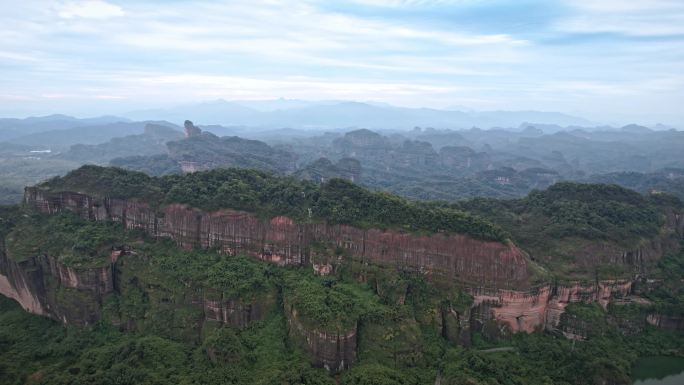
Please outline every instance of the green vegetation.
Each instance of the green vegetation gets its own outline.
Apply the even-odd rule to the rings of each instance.
[[[675,253],[666,255],[658,262],[658,269],[656,277],[661,281],[652,289],[645,294],[650,300],[654,302],[655,310],[660,313],[684,317],[684,285],[681,283],[684,282],[684,248],[682,248],[679,253]]]
[[[22,201],[24,192],[24,186],[33,185],[58,175],[63,175],[69,171],[79,166],[76,162],[58,159],[39,159],[36,157],[27,156],[21,157],[5,157],[0,153],[0,205],[18,204]],[[2,145],[0,145],[0,152]]]
[[[310,368],[300,353],[286,346],[285,321],[281,315],[275,315],[244,330],[237,330],[225,327],[217,329],[200,345],[175,341],[148,333],[122,332],[103,323],[91,328],[78,329],[71,327],[66,328],[54,321],[26,313],[13,301],[0,297],[0,376],[3,384],[70,384],[74,385],[99,384],[108,385],[161,384],[275,384],[332,385],[333,381],[323,370]],[[222,343],[231,341],[228,346]]]
[[[569,183],[558,183],[543,191],[534,191],[525,198],[507,201],[479,198],[455,204],[456,208],[479,215],[496,223],[509,232],[516,243],[531,253],[534,258],[562,279],[578,275],[585,278],[595,278],[596,274],[606,278],[626,276],[633,273],[599,258],[608,252],[618,253],[625,249],[634,249],[660,235],[666,214],[674,210],[681,210],[683,206],[677,198],[665,194],[643,195],[615,185],[600,185]]]
[[[17,206],[4,206],[0,205],[0,246],[4,240],[5,236],[11,231],[15,224],[20,218],[21,209]]]
[[[166,383],[195,384],[334,384],[333,380],[323,370],[310,368],[301,352],[289,346],[283,315],[276,314],[243,330],[227,327],[212,329],[200,344],[183,342],[161,337],[149,332],[122,332],[104,323],[86,329],[66,328],[53,321],[26,313],[10,300],[0,298],[0,373],[5,384],[162,384]],[[631,367],[637,357],[665,353],[683,355],[684,335],[648,328],[636,336],[624,336],[610,328],[605,335],[577,342],[544,334],[516,334],[508,343],[512,351],[486,352],[438,343],[428,366],[406,360],[406,352],[426,356],[423,346],[427,340],[418,333],[418,345],[403,346],[391,343],[393,332],[387,329],[376,338],[387,341],[376,350],[384,352],[381,357],[361,354],[359,363],[341,376],[341,383],[350,385],[419,384],[432,384],[439,372],[444,384],[520,385],[535,384],[576,384],[599,383],[609,378],[617,384],[628,384]],[[410,342],[412,338],[402,335],[401,341]]]
[[[444,358],[443,384],[554,384],[599,384],[607,380],[615,384],[631,384],[630,375],[632,366],[638,357],[660,355],[673,355],[684,356],[684,334],[680,332],[668,332],[649,327],[643,327],[634,334],[624,334],[624,328],[616,326],[620,320],[618,314],[611,311],[607,313],[596,304],[572,304],[563,316],[574,321],[573,326],[582,326],[590,328],[583,333],[589,335],[586,341],[573,341],[563,337],[542,333],[527,334],[521,333],[514,335],[506,344],[513,348],[508,351],[485,352],[472,349],[450,348]],[[644,314],[645,308],[641,308],[642,323]]]
[[[33,214],[17,222],[12,230],[5,239],[8,255],[17,261],[40,255],[49,255],[58,257],[61,262],[69,266],[83,268],[100,266],[109,263],[109,258],[112,250],[121,247],[129,239],[121,224],[113,222],[91,222],[77,216],[69,211],[50,216]]]
[[[428,282],[422,275],[348,261],[326,277],[314,276],[309,268],[284,268],[243,256],[231,257],[209,250],[182,251],[169,241],[155,241],[111,223],[86,221],[70,213],[48,216],[21,216],[16,208],[0,209],[0,230],[9,234],[10,250],[38,250],[59,255],[69,253],[96,259],[103,247],[125,244],[132,250],[116,262],[117,291],[103,299],[103,320],[95,325],[78,329],[25,313],[12,301],[0,298],[0,375],[4,384],[332,384],[336,381],[322,369],[311,368],[302,344],[291,334],[286,320],[288,305],[296,308],[300,321],[312,330],[334,332],[358,326],[357,361],[353,368],[337,375],[338,383],[351,385],[400,384],[433,384],[439,375],[443,384],[576,384],[601,383],[608,378],[617,384],[628,384],[632,363],[640,356],[662,354],[683,355],[684,335],[680,332],[667,332],[642,325],[644,315],[653,309],[647,305],[612,306],[606,311],[594,304],[571,304],[562,318],[563,325],[585,329],[588,340],[574,342],[550,333],[518,334],[504,340],[485,340],[488,345],[511,347],[503,351],[479,351],[482,341],[476,338],[474,348],[457,347],[454,337],[462,330],[448,318],[452,311],[464,314],[473,300],[460,289],[439,281]],[[252,309],[259,307],[262,317],[252,322],[227,324],[207,319],[199,303],[205,299]],[[683,276],[681,254],[662,259],[661,268],[665,285],[663,291],[652,291],[649,297],[681,305],[681,291],[664,296]],[[60,302],[77,301],[80,290],[60,288],[55,294]],[[635,329],[624,329],[622,324],[640,321]],[[11,239],[21,232],[28,239]],[[40,247],[30,249],[33,242]]]
[[[288,304],[296,309],[298,314],[306,320],[312,321],[312,326],[326,331],[343,332],[355,327],[358,321],[367,322],[378,322],[389,315],[390,310],[380,304],[376,295],[366,287],[351,283],[339,282],[335,279],[306,276],[291,270],[284,278],[284,294]]]
[[[168,240],[147,244],[140,244],[136,246],[136,251],[142,258],[138,258],[151,269],[169,276],[171,280],[179,282],[187,286],[193,286],[210,287],[229,297],[243,296],[261,292],[273,287],[276,277],[280,274],[277,266],[257,261],[253,258],[242,256],[228,256],[209,251],[182,251],[172,242]]]
[[[123,157],[118,157],[110,160],[109,164],[115,167],[122,168],[134,171],[142,172],[149,175],[157,175],[180,174],[182,170],[177,161],[173,160],[166,154],[159,154],[149,156],[139,155]]]
[[[135,198],[154,203],[184,203],[207,210],[227,208],[256,212],[264,216],[287,215],[301,221],[314,220],[326,220],[332,223],[343,223],[366,227],[396,228],[413,231],[466,233],[479,238],[504,241],[507,234],[497,227],[476,217],[452,208],[413,203],[387,193],[373,193],[347,181],[335,179],[321,186],[284,177],[278,177],[259,171],[239,169],[220,169],[183,175],[170,175],[162,177],[150,177],[142,173],[94,166],[85,166],[66,175],[41,184],[39,188],[51,191],[78,191],[102,197]]]
[[[641,237],[652,237],[658,234],[659,229],[663,222],[657,201],[616,185],[604,185],[582,184],[565,182],[556,184],[543,191],[533,191],[525,198],[517,200],[501,201],[486,199],[477,199],[459,204],[458,207],[480,213],[491,218],[498,214],[512,234],[524,241],[533,238],[540,239],[567,238],[574,237],[589,239],[609,240],[617,242],[628,241]],[[675,204],[682,205],[675,201],[671,201]]]

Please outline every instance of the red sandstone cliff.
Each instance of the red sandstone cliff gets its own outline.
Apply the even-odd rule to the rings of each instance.
[[[551,330],[557,328],[560,322],[560,317],[569,303],[579,302],[588,303],[597,302],[605,308],[613,299],[627,296],[631,291],[632,281],[600,281],[592,283],[570,283],[541,286],[528,291],[500,290],[483,290],[471,289],[470,291],[474,298],[474,307],[485,306],[496,321],[505,326],[512,332],[532,332],[537,329],[546,329]]]
[[[41,255],[32,257],[20,262],[16,262],[7,256],[4,252],[0,252],[0,294],[16,300],[26,310],[33,313],[50,317],[66,324],[89,325],[98,321],[101,317],[101,307],[104,296],[113,291],[113,273],[111,265],[96,268],[80,269],[71,268],[59,263],[55,257]]]
[[[477,324],[483,325],[492,320],[507,332],[531,331],[557,328],[566,306],[573,302],[598,302],[605,307],[612,299],[630,294],[631,282],[597,282],[586,284],[573,283],[530,287],[531,277],[527,259],[523,252],[513,245],[474,239],[465,235],[451,234],[416,235],[392,230],[362,229],[351,226],[320,223],[297,223],[285,216],[263,220],[250,213],[227,210],[208,212],[177,203],[154,209],[145,202],[107,198],[94,198],[84,194],[69,192],[50,193],[34,188],[26,188],[25,203],[47,214],[69,209],[88,219],[120,221],[128,228],[141,228],[153,236],[173,238],[182,248],[216,248],[230,254],[241,253],[282,265],[317,265],[317,256],[310,246],[314,243],[325,243],[344,249],[347,255],[362,262],[411,270],[464,284],[476,301],[467,313],[452,315],[461,330],[467,330]],[[339,351],[355,350],[355,331],[332,334],[304,328],[298,320],[295,309],[286,309],[291,333],[302,338],[315,363],[336,370],[351,364],[353,355]],[[209,300],[204,305],[206,318],[241,324],[237,319],[251,319],[256,306]],[[652,258],[651,251],[623,252],[623,258],[631,259]],[[25,297],[27,305],[33,303],[24,289],[12,295]],[[329,264],[318,265],[320,271],[331,268]],[[46,311],[34,306],[36,312]]]
[[[390,266],[443,276],[472,286],[511,289],[523,289],[529,287],[530,275],[527,259],[522,251],[513,245],[498,242],[477,240],[466,235],[448,234],[416,235],[392,230],[362,229],[351,226],[320,223],[297,223],[286,217],[276,217],[269,220],[261,220],[251,213],[224,210],[208,213],[185,205],[173,204],[156,210],[143,202],[107,198],[97,199],[84,194],[69,192],[51,193],[27,187],[25,202],[42,212],[53,213],[63,210],[71,210],[88,219],[121,221],[128,228],[141,228],[153,236],[173,238],[182,248],[214,247],[231,254],[244,253],[260,259],[286,265],[307,265],[311,263],[310,245],[314,242],[329,243],[346,250],[349,255],[364,262]]]

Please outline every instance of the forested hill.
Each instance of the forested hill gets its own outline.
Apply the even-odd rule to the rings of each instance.
[[[210,211],[226,208],[254,212],[264,217],[285,215],[300,221],[325,221],[332,223],[348,224],[366,228],[372,227],[398,229],[414,232],[442,232],[466,234],[480,239],[502,241],[508,238],[507,233],[497,226],[476,216],[468,214],[454,208],[431,204],[411,202],[389,193],[369,191],[346,180],[334,179],[320,185],[287,177],[281,177],[260,171],[241,169],[219,169],[188,174],[151,177],[143,173],[96,166],[84,166],[61,177],[54,178],[38,186],[42,190],[79,192],[101,197],[110,197],[128,199],[134,198],[154,204],[182,203]]]
[[[609,260],[608,256],[628,250],[640,250],[643,254],[649,248],[665,248],[663,242],[677,243],[677,232],[681,230],[681,224],[672,223],[684,207],[679,198],[663,193],[655,193],[644,195],[616,185],[600,184],[585,184],[562,182],[554,185],[543,191],[535,190],[524,198],[508,200],[478,198],[457,203],[451,207],[483,217],[495,223],[511,234],[515,242],[558,272],[583,271],[587,274],[599,265],[616,267]],[[608,258],[604,261],[598,261],[604,257]],[[586,266],[576,266],[582,263]]]

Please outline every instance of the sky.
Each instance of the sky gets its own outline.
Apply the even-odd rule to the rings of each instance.
[[[318,0],[151,1],[85,0],[0,0],[0,116],[21,116],[61,112],[83,117],[212,100],[252,100],[281,98],[315,100],[350,100],[383,102],[401,106],[485,110],[536,110],[565,112],[600,121],[684,124],[684,0],[576,0],[568,1],[532,0],[499,1],[475,0],[362,0],[348,1]]]

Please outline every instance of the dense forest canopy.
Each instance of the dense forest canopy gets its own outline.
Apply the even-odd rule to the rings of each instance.
[[[464,233],[479,238],[502,241],[506,239],[506,233],[494,225],[476,217],[453,208],[415,203],[387,193],[369,191],[346,180],[334,179],[321,185],[286,177],[279,177],[265,172],[241,169],[216,169],[211,171],[159,177],[151,177],[143,173],[95,166],[84,166],[61,177],[57,177],[38,186],[42,189],[53,191],[73,191],[87,193],[102,197],[134,198],[153,203],[183,203],[207,210],[226,208],[254,212],[265,216],[286,215],[301,221],[318,220],[369,227],[393,228],[412,231]]]
[[[583,258],[599,258],[606,249],[636,249],[661,236],[668,236],[663,232],[668,216],[678,215],[684,206],[677,197],[663,193],[655,193],[644,195],[616,185],[596,184],[583,184],[562,182],[541,191],[535,190],[523,199],[503,200],[480,198],[455,203],[452,207],[486,218],[500,226],[511,235],[515,242],[529,252],[536,259],[560,276],[570,276],[577,273],[586,278],[594,275],[596,266],[572,266]],[[634,271],[618,271],[614,264],[605,261],[598,264],[608,269],[613,277],[632,275]],[[676,231],[673,227],[670,231],[672,237],[676,237]]]
[[[635,322],[646,312],[656,310],[681,313],[681,281],[684,276],[684,253],[664,257],[655,276],[667,282],[665,286],[648,294],[651,304],[610,305],[606,310],[595,304],[572,303],[561,321],[586,327],[587,341],[572,341],[552,333],[520,334],[501,339],[492,338],[486,330],[473,333],[473,345],[467,349],[444,340],[442,327],[434,320],[434,309],[447,304],[461,312],[473,299],[456,287],[449,291],[436,288],[421,275],[365,265],[366,283],[349,274],[350,265],[327,277],[314,276],[309,268],[284,268],[243,256],[228,256],[204,250],[183,251],[167,240],[154,240],[110,222],[88,222],[69,212],[57,215],[16,216],[14,222],[2,221],[2,232],[18,233],[31,226],[53,232],[42,252],[60,254],[79,249],[83,258],[99,259],[98,254],[87,252],[125,243],[131,246],[133,253],[122,256],[118,266],[121,281],[119,290],[104,301],[105,320],[90,327],[78,328],[26,313],[13,301],[0,297],[0,373],[7,384],[165,384],[301,384],[305,385],[432,384],[438,376],[442,384],[583,384],[588,377],[597,381],[608,378],[627,384],[633,362],[642,355],[684,354],[682,334],[648,327],[634,335],[625,335],[618,325]],[[345,330],[359,322],[358,363],[335,378],[309,365],[305,354],[288,335],[288,323],[282,305],[274,306],[264,319],[243,329],[208,322],[199,335],[196,329],[197,310],[184,304],[197,292],[209,292],[217,298],[249,299],[272,295],[273,299],[295,307],[302,322],[318,330]],[[83,249],[82,233],[99,235],[87,241],[90,248]],[[12,213],[2,209],[0,219]]]

